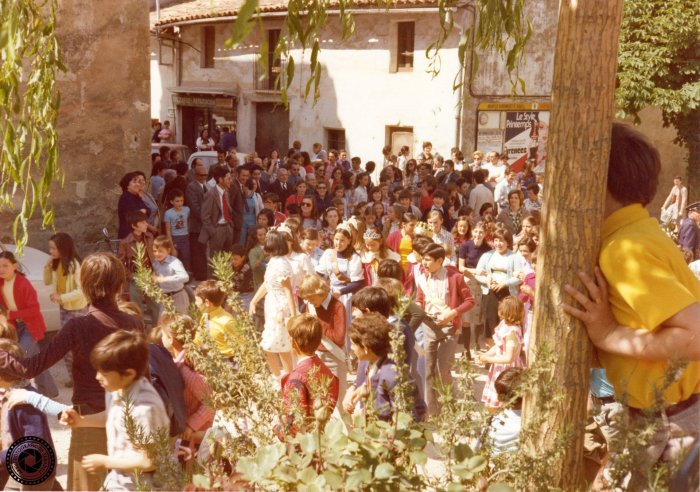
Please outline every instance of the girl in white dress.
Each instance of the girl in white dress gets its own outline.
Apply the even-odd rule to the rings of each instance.
[[[268,232],[265,244],[265,251],[270,257],[264,277],[264,281],[252,299],[249,310],[249,315],[254,316],[257,303],[264,297],[265,301],[265,320],[261,343],[271,372],[277,377],[281,376],[282,370],[289,373],[293,367],[290,341],[286,326],[288,320],[297,313],[297,305],[293,296],[292,283],[293,270],[287,258],[289,250],[286,234],[277,231]]]
[[[360,257],[355,251],[352,245],[353,238],[348,224],[341,224],[336,229],[333,249],[329,249],[324,252],[316,269],[317,273],[329,279],[332,295],[341,301],[346,306],[346,329],[350,324],[352,317],[351,297],[353,293],[362,288],[364,284],[362,265]]]

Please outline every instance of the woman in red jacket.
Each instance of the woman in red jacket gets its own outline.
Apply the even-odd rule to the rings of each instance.
[[[19,343],[29,357],[39,353],[38,341],[44,338],[46,330],[45,322],[41,313],[36,291],[26,277],[18,271],[18,266],[15,257],[11,252],[3,251],[0,255],[0,313],[6,317],[10,325],[15,327]],[[48,369],[35,377],[36,386],[41,393],[51,398],[56,397],[59,393],[55,383]]]

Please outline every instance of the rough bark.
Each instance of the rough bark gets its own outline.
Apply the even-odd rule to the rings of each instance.
[[[547,172],[544,189],[545,195],[537,278],[536,308],[530,348],[530,360],[534,360],[537,346],[545,344],[554,352],[557,359],[552,373],[556,388],[564,396],[554,410],[549,411],[539,430],[525,445],[537,455],[554,445],[558,433],[569,430],[572,434],[562,458],[554,467],[555,479],[551,486],[567,490],[577,490],[583,487],[583,431],[585,427],[591,347],[583,325],[565,314],[560,307],[563,302],[571,302],[562,289],[567,282],[582,288],[576,276],[577,271],[592,271],[599,251],[609,151],[611,126],[614,115],[613,97],[623,0],[563,0],[560,4],[559,23],[555,54],[552,97],[553,107],[550,121]],[[544,403],[537,395],[526,395],[525,410],[525,424],[537,422]]]
[[[695,131],[690,131],[687,139],[688,157],[687,171],[688,179],[687,183],[689,194],[689,204],[694,202],[700,200],[700,134],[697,130],[700,126],[700,108],[696,108],[687,116],[690,120],[689,128],[695,129]]]

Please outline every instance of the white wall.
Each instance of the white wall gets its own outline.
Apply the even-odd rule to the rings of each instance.
[[[302,97],[308,74],[308,51],[304,63],[300,50],[295,50],[296,76],[289,93],[290,107],[290,141],[299,139],[307,150],[313,142],[326,142],[325,128],[344,128],[346,133],[347,150],[351,156],[360,156],[364,161],[380,159],[386,136],[386,126],[411,126],[414,131],[414,154],[419,152],[422,140],[432,140],[434,149],[446,156],[455,144],[457,103],[458,98],[451,88],[459,67],[456,51],[459,34],[457,26],[441,53],[441,72],[434,80],[426,71],[429,63],[424,54],[427,43],[433,40],[438,24],[437,13],[380,13],[356,15],[356,32],[350,40],[341,44],[337,18],[331,18],[330,25],[322,37],[320,60],[323,66],[320,100],[314,106],[312,93],[306,102]],[[182,26],[182,85],[219,87],[238,91],[238,138],[242,151],[251,151],[255,137],[255,106],[256,94],[253,88],[253,64],[259,48],[259,34],[253,33],[245,44],[232,51],[222,47],[230,32],[231,24],[216,24],[217,51],[214,69],[200,69],[200,54],[192,48],[201,49],[201,26]],[[414,67],[412,72],[390,73],[390,44],[395,33],[394,23],[400,21],[416,21]],[[160,75],[154,75],[151,80],[162,87],[161,107],[152,111],[163,119],[167,119],[167,110],[171,105],[171,96],[166,88],[175,85],[174,68],[152,64],[152,68],[160,71]],[[275,28],[280,21],[266,21],[265,28]],[[158,103],[158,90],[153,88],[154,106]]]

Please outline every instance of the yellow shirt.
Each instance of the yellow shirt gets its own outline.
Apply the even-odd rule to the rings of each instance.
[[[220,306],[208,314],[208,330],[210,335],[214,341],[219,352],[225,357],[230,357],[234,354],[230,343],[241,343],[242,334],[239,329],[233,317]]]
[[[687,266],[679,249],[662,230],[656,220],[650,217],[648,211],[639,204],[633,204],[616,211],[603,222],[603,240],[599,261],[603,273],[609,284],[610,303],[615,317],[621,325],[652,331],[658,329],[663,322],[690,305],[700,302],[700,283]],[[669,363],[656,361],[645,361],[621,355],[615,355],[600,351],[599,357],[615,390],[618,399],[626,398],[629,405],[636,408],[647,408],[655,404],[654,389],[661,387]],[[688,363],[685,369],[666,390],[662,397],[667,405],[684,401],[692,395],[700,392],[700,361]]]
[[[408,257],[412,251],[412,239],[410,235],[402,236],[399,247],[399,251],[401,264],[405,271],[408,267]]]
[[[62,264],[60,261],[56,270],[56,286],[55,290],[57,294],[61,295],[67,292],[67,278],[63,270]]]

